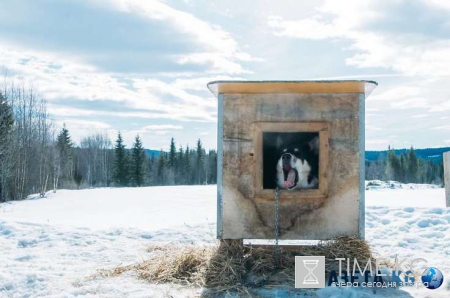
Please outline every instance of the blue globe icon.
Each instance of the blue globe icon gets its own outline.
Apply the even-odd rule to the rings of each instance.
[[[428,267],[423,273],[421,278],[423,283],[428,283],[427,289],[435,289],[439,288],[442,284],[444,279],[443,276],[442,272],[438,269],[434,267]]]

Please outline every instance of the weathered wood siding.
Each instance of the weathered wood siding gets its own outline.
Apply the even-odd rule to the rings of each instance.
[[[364,112],[360,106],[361,93],[319,94],[223,94],[223,120],[223,139],[219,141],[222,148],[222,199],[220,237],[224,239],[274,239],[274,201],[258,198],[255,189],[255,174],[256,154],[254,146],[254,122],[329,122],[329,152],[327,172],[328,184],[328,196],[324,198],[304,198],[284,200],[281,192],[280,220],[280,239],[328,239],[341,235],[361,235],[360,224],[364,224],[360,217],[360,206],[364,207],[360,184],[360,171],[364,171],[360,164],[360,142],[365,142],[359,138],[360,116]]]

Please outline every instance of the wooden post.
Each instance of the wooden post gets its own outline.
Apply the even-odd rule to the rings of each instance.
[[[450,207],[450,151],[443,153],[444,161],[443,159],[444,165],[444,177],[446,192],[445,190],[446,196],[446,206],[449,207]]]

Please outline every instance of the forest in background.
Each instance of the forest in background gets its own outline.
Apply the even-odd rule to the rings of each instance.
[[[170,139],[170,148],[168,152],[160,151],[156,154],[153,150],[146,150],[138,134],[131,149],[125,147],[120,132],[113,143],[106,134],[95,134],[84,137],[77,145],[72,141],[69,130],[65,126],[58,131],[46,112],[46,102],[32,86],[4,84],[0,92],[0,201],[19,200],[36,193],[44,196],[47,191],[63,188],[71,189],[114,186],[128,187],[171,185],[215,184],[217,180],[217,154],[215,150],[205,151],[199,138],[194,148],[177,146],[174,139]],[[388,154],[378,156],[377,160],[366,160],[365,180],[394,180],[406,183],[426,183],[443,184],[443,161],[419,158],[413,148],[398,154],[389,147]]]
[[[148,155],[138,134],[131,149],[125,147],[120,132],[114,144],[106,134],[94,134],[84,137],[77,145],[72,141],[69,130],[65,126],[58,131],[50,119],[46,109],[46,102],[33,87],[20,84],[9,83],[0,88],[0,201],[20,200],[37,193],[43,196],[50,190],[118,186],[145,186],[187,184],[216,184],[217,153],[213,150],[205,151],[199,138],[194,148],[180,146],[176,148],[175,139],[171,139],[169,152],[162,152]]]
[[[392,180],[404,183],[425,183],[443,185],[444,181],[444,172],[442,155],[438,158],[433,157],[427,159],[418,157],[413,147],[408,150],[404,150],[399,154],[397,150],[389,147],[386,155],[382,155],[380,154],[376,160],[365,160],[365,180]]]

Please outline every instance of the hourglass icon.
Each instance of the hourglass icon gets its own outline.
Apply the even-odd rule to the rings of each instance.
[[[319,260],[302,260],[303,262],[304,267],[308,270],[308,274],[304,277],[303,284],[312,285],[320,284],[318,279],[313,273],[314,269],[316,269],[318,265]]]

